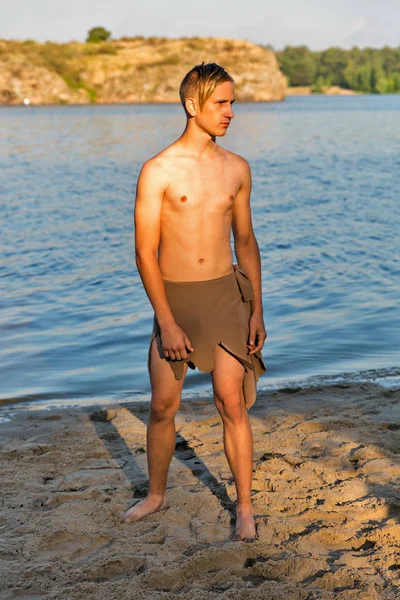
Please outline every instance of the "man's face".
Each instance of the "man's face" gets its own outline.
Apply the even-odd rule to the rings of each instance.
[[[234,116],[232,105],[234,101],[234,85],[230,80],[217,86],[212,95],[208,98],[203,107],[202,111],[198,110],[196,114],[196,123],[212,136],[224,136],[229,126],[231,120]]]

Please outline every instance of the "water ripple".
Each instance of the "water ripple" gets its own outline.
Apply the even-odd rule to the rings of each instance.
[[[135,267],[133,244],[133,209],[135,184],[142,162],[179,135],[185,122],[180,106],[79,106],[75,107],[2,108],[0,114],[3,143],[0,147],[0,173],[2,184],[0,254],[0,373],[2,384],[0,402],[79,402],[147,398],[150,390],[146,365],[153,314]],[[377,96],[288,98],[284,103],[240,104],[224,145],[249,159],[253,173],[252,217],[262,257],[264,310],[268,337],[264,352],[268,372],[259,383],[263,387],[346,379],[399,382],[400,320],[398,309],[400,262],[399,242],[400,208],[397,195],[399,181],[400,95]],[[185,396],[210,391],[209,375],[190,373],[185,384]]]

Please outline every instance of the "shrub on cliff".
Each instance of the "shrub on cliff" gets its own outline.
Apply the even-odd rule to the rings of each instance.
[[[103,27],[98,26],[93,28],[88,31],[88,35],[86,39],[86,42],[92,42],[97,43],[102,42],[108,40],[111,35],[111,32],[107,30]]]

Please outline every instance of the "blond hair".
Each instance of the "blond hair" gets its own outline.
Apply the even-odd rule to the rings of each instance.
[[[204,104],[212,94],[218,85],[227,81],[235,82],[223,67],[215,63],[202,63],[195,66],[186,74],[181,83],[179,91],[180,98],[183,106],[186,111],[185,101],[192,93],[198,93],[200,111],[202,111]]]

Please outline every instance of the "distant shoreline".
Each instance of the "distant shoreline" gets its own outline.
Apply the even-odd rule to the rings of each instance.
[[[30,104],[26,105],[22,103],[18,104],[0,104],[0,109],[17,108],[17,109],[44,108],[54,107],[59,108],[71,107],[94,108],[106,106],[108,107],[125,106],[180,106],[180,101],[170,102],[133,102],[95,103],[74,103],[62,104],[56,103]],[[288,88],[286,97],[281,100],[270,101],[262,100],[237,100],[236,104],[276,104],[284,102],[287,97],[302,96],[351,96],[355,95],[360,96],[371,95],[376,96],[376,94],[370,94],[359,92],[355,92],[351,90],[343,90],[344,93],[336,92],[313,92],[299,88]]]
[[[286,90],[286,96],[305,95],[328,95],[326,96],[335,95],[347,96],[354,95],[365,95],[365,93],[359,92],[349,89],[342,88],[338,86],[331,86],[320,92],[316,92],[312,91],[312,86],[300,86],[296,87],[288,87]]]

